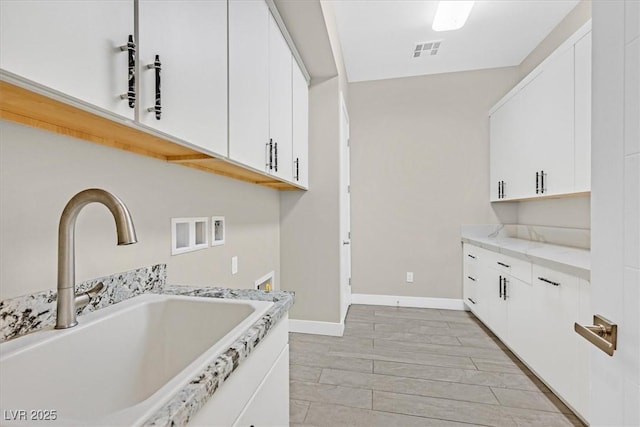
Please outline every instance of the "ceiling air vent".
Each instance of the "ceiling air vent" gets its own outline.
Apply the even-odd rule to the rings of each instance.
[[[416,44],[415,48],[413,52],[413,58],[428,57],[437,55],[439,51],[441,46],[442,40],[437,40],[439,41],[434,41],[424,42]]]

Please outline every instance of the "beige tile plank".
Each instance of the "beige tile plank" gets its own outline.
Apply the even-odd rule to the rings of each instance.
[[[424,427],[431,426],[454,427],[471,427],[471,424],[464,424],[438,419],[411,416],[407,415],[341,406],[329,404],[312,402],[310,406],[305,422],[310,425],[322,427]]]
[[[290,384],[290,397],[293,399],[314,402],[321,402],[367,409],[371,409],[372,405],[372,391],[363,389],[323,384],[292,381]]]
[[[323,369],[319,382],[323,384],[328,384],[376,390],[435,397],[490,404],[499,404],[489,387],[456,383],[376,374],[369,374],[330,369]]]

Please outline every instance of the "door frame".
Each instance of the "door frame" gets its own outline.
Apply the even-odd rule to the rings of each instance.
[[[344,323],[348,308],[351,303],[351,210],[350,183],[350,145],[349,141],[350,137],[349,117],[347,108],[343,93],[340,91],[340,105],[339,132],[340,146],[339,150],[340,166],[339,192],[340,222],[339,244],[340,248],[340,322]]]

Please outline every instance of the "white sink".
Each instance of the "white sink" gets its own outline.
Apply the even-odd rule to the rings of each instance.
[[[160,407],[237,339],[272,306],[272,302],[227,300],[221,299],[158,295],[143,295],[81,317],[78,326],[67,330],[48,330],[34,333],[0,345],[0,424],[12,425],[12,418],[21,416],[20,410],[26,410],[26,420],[39,424],[47,424],[32,418],[46,413],[30,414],[30,410],[56,411],[56,423],[63,425],[138,425]],[[14,424],[25,425],[24,421],[16,420]]]

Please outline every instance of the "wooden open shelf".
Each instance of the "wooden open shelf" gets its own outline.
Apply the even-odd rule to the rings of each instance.
[[[591,192],[589,190],[584,192],[580,192],[568,193],[552,195],[542,195],[522,198],[501,200],[492,201],[492,203],[502,203],[526,201],[558,199],[590,196]]]
[[[10,83],[5,81],[0,81],[0,118],[107,146],[186,166],[203,171],[280,190],[298,190],[299,188],[291,184],[277,180],[272,177],[245,168],[223,158],[217,158],[127,125],[123,124]]]

